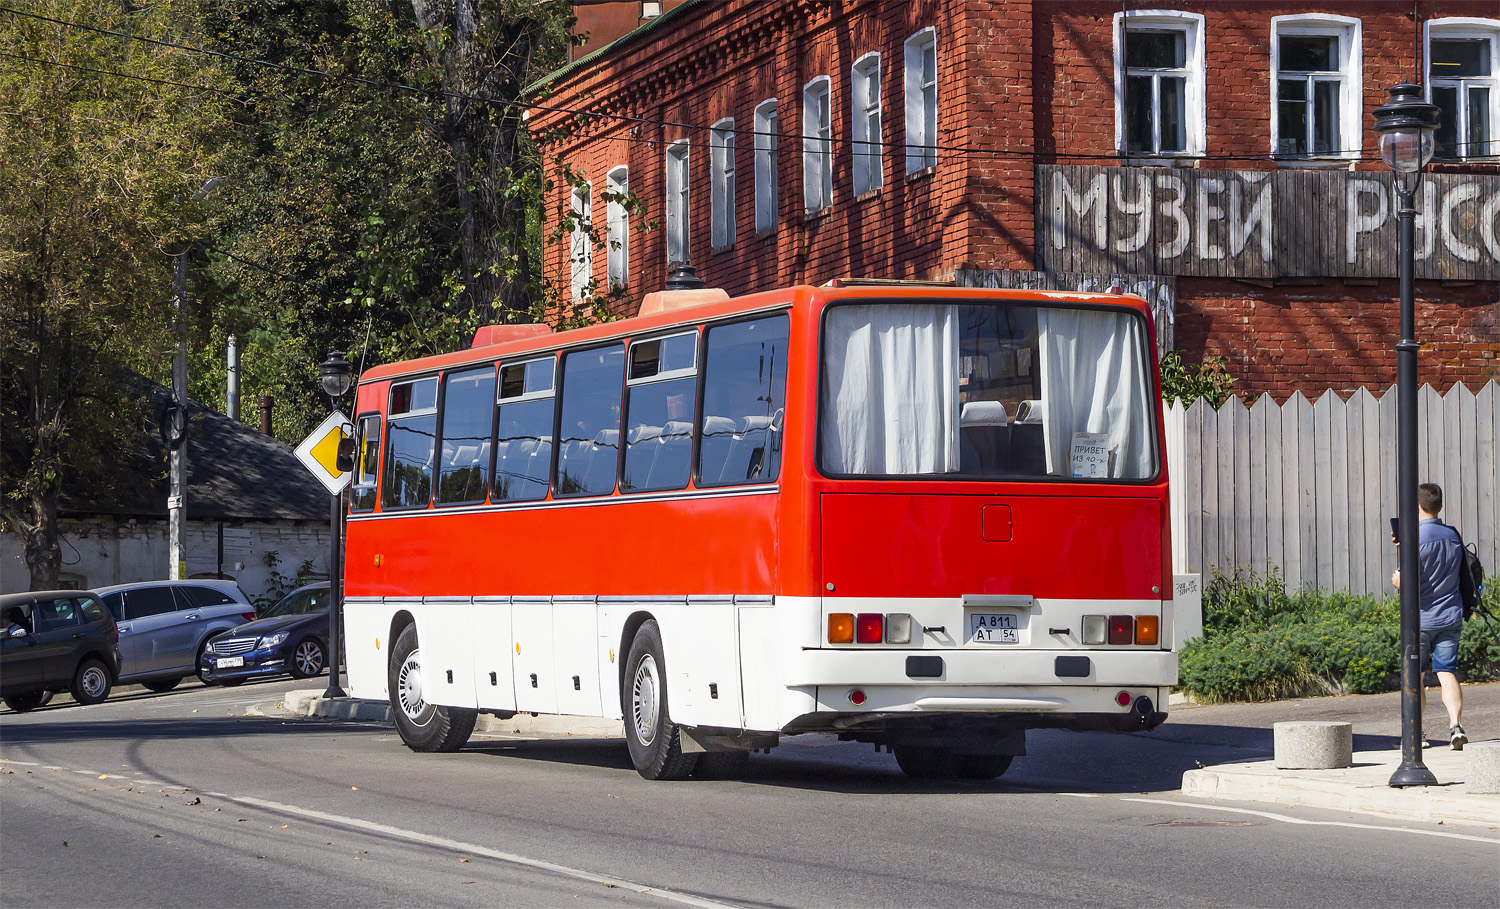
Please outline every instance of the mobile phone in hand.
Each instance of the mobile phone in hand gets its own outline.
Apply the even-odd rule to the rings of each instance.
[[[1399,541],[1399,518],[1393,517],[1390,520],[1391,532],[1393,540]]]

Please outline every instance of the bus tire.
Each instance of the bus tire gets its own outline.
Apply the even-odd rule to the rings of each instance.
[[[396,728],[404,744],[413,751],[428,753],[457,751],[467,742],[473,731],[477,718],[477,710],[433,705],[425,701],[422,691],[421,654],[415,625],[408,625],[400,634],[392,651],[388,669],[390,702]]]
[[[626,666],[623,710],[627,744],[632,762],[640,775],[648,780],[680,780],[689,777],[698,762],[699,754],[682,752],[680,728],[671,721],[665,681],[667,677],[659,628],[655,620],[647,620],[638,630],[632,641]]]
[[[725,751],[721,752],[707,752],[699,754],[693,777],[702,780],[721,780],[738,779],[742,774],[750,756],[750,751]]]

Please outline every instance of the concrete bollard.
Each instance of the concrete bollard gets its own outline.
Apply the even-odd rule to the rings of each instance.
[[[1469,793],[1500,793],[1500,739],[1475,743],[1471,742],[1464,749],[1466,765],[1465,782]]]
[[[1274,753],[1274,766],[1279,769],[1340,769],[1352,766],[1352,724],[1345,722],[1323,722],[1298,721],[1275,723],[1273,727]]]

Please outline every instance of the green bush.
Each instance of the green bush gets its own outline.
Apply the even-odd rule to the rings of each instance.
[[[1261,577],[1240,568],[1231,574],[1213,573],[1204,589],[1204,635],[1187,643],[1180,653],[1180,686],[1205,702],[1272,699],[1318,693],[1376,693],[1394,687],[1399,669],[1399,605],[1395,594],[1382,597],[1313,591],[1288,592],[1276,572]],[[1471,681],[1500,676],[1500,630],[1476,618],[1465,625],[1459,656],[1460,676]],[[1486,589],[1485,600],[1491,611],[1500,617],[1500,583]]]

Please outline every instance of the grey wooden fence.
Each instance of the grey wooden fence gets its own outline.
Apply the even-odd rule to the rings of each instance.
[[[1396,515],[1396,396],[1394,386],[1378,399],[1363,388],[1345,401],[1330,390],[1313,402],[1298,393],[1279,406],[1267,394],[1248,407],[1235,397],[1216,410],[1202,398],[1186,408],[1175,402],[1166,411],[1174,568],[1179,574],[1245,566],[1261,574],[1274,567],[1292,589],[1311,587],[1360,593],[1389,591],[1397,554],[1390,540],[1389,518]],[[1466,542],[1474,542],[1489,573],[1500,571],[1500,479],[1496,452],[1500,437],[1500,384],[1492,381],[1475,393],[1457,384],[1444,396],[1428,385],[1419,390],[1418,450],[1419,482],[1437,482],[1445,491],[1444,520],[1458,528]]]

